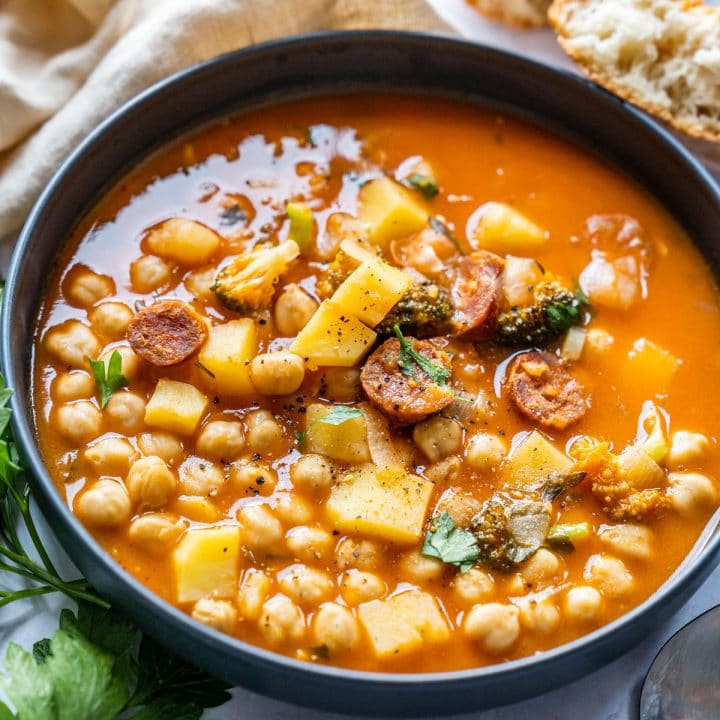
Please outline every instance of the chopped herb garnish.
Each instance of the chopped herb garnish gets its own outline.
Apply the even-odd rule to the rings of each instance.
[[[100,394],[101,407],[105,408],[111,396],[118,390],[128,385],[128,381],[122,373],[122,357],[118,350],[113,350],[106,367],[104,360],[89,360],[93,376]]]
[[[451,372],[448,368],[422,355],[413,348],[412,339],[405,338],[399,326],[395,324],[394,331],[400,343],[400,352],[398,360],[398,366],[403,374],[415,380],[418,380],[418,369],[423,372],[438,385],[442,386],[446,385]]]
[[[545,308],[545,313],[548,325],[554,331],[559,334],[563,333],[571,327],[578,324],[582,318],[583,309],[590,305],[588,298],[584,295],[580,289],[577,289],[572,300],[566,302],[556,303],[549,305]]]
[[[458,238],[454,235],[445,222],[436,216],[429,216],[428,221],[429,225],[432,229],[441,234],[451,241],[458,252],[462,255],[466,254]]]
[[[428,199],[432,199],[438,194],[439,190],[436,179],[432,176],[419,173],[413,173],[403,180],[403,184],[418,191]]]
[[[196,360],[193,364],[209,376],[214,379],[216,376],[213,372],[198,360]]]
[[[462,574],[471,568],[479,556],[479,548],[476,538],[471,532],[456,527],[454,522],[447,512],[443,511],[440,516],[433,519],[431,525],[426,534],[423,546],[421,550],[422,555],[439,559],[445,563],[457,566]]]

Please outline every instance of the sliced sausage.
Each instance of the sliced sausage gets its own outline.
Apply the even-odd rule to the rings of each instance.
[[[496,327],[499,302],[499,282],[504,266],[504,260],[493,253],[485,251],[478,251],[469,255],[460,257],[453,261],[450,269],[451,277],[451,295],[455,309],[453,319],[454,335],[469,340],[486,340],[492,336]]]
[[[522,414],[544,427],[560,430],[564,429],[581,418],[588,409],[581,385],[563,368],[559,359],[551,353],[537,351],[524,353],[516,357],[510,366],[505,384],[507,392]]]
[[[367,360],[361,374],[361,384],[371,403],[397,424],[404,425],[414,424],[442,410],[454,400],[455,396],[451,388],[437,383],[423,370],[416,364],[406,369],[412,376],[405,374],[398,363],[400,359],[400,343],[395,337],[385,341]],[[430,342],[413,338],[407,338],[415,351],[440,367],[450,370],[451,362],[448,354],[434,347]]]
[[[186,303],[176,300],[164,300],[156,302],[137,313],[128,325],[127,338],[134,352],[143,359],[156,366],[168,366],[180,363],[199,349],[207,335],[207,327],[202,318]]]

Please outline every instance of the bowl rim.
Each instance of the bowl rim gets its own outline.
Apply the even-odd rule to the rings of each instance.
[[[203,625],[155,594],[113,560],[76,518],[58,492],[43,462],[34,434],[31,406],[14,393],[10,401],[14,437],[26,465],[31,488],[54,534],[56,524],[73,540],[75,546],[117,583],[124,593],[123,612],[132,602],[134,619],[143,612],[149,618],[161,617],[189,639],[221,653],[260,660],[267,668],[279,665],[309,678],[320,676],[359,683],[391,685],[418,685],[458,683],[483,678],[505,679],[521,670],[568,659],[590,649],[601,639],[611,640],[640,618],[651,615],[657,607],[679,594],[684,586],[699,582],[709,572],[708,567],[720,554],[720,532],[703,547],[701,556],[680,567],[646,600],[611,622],[568,642],[537,654],[481,667],[439,672],[397,673],[358,670],[306,662],[256,646]],[[615,104],[663,143],[668,154],[674,155],[711,193],[720,208],[720,188],[698,159],[667,130],[646,114],[583,77],[507,51],[443,33],[390,30],[347,30],[306,33],[278,39],[228,52],[176,72],[153,84],[124,103],[87,134],[62,163],[34,204],[17,239],[8,271],[0,320],[0,362],[9,388],[17,385],[13,362],[16,351],[26,353],[26,348],[15,349],[12,342],[12,327],[16,312],[18,279],[26,262],[35,227],[77,163],[123,119],[141,108],[156,95],[235,58],[283,51],[311,43],[327,44],[337,41],[368,42],[421,42],[485,52],[489,57],[515,61],[546,77],[562,78],[582,92],[603,96],[606,103]],[[162,147],[161,142],[136,158],[142,158]],[[199,126],[190,124],[183,130],[182,122],[177,130],[191,132]],[[111,181],[116,182],[122,175],[122,171]]]

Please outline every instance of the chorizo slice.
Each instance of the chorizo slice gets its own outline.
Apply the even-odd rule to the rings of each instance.
[[[486,251],[479,251],[458,258],[451,264],[451,295],[455,309],[453,317],[454,335],[469,340],[486,340],[493,336],[496,328],[499,305],[499,291],[500,277],[504,268],[504,260],[496,254]]]
[[[563,430],[580,419],[587,412],[587,404],[582,387],[575,378],[564,369],[559,359],[551,353],[535,351],[518,355],[511,363],[505,383],[505,387],[509,395],[522,414],[542,426],[557,430]]]
[[[416,423],[442,410],[456,398],[452,389],[435,381],[416,363],[410,368],[401,366],[401,347],[398,339],[392,338],[385,341],[367,360],[361,373],[361,384],[370,402],[394,422],[401,425],[408,425]],[[450,358],[448,354],[438,349],[428,341],[408,337],[407,340],[415,351],[441,368],[449,372],[451,368]]]
[[[131,347],[136,354],[148,362],[156,366],[168,366],[180,363],[198,350],[206,339],[207,327],[203,319],[187,303],[177,300],[163,300],[154,303],[137,313],[128,325],[127,337]]]

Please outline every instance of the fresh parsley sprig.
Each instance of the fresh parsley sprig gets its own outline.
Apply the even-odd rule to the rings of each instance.
[[[122,357],[118,351],[114,350],[111,355],[107,364],[102,360],[89,360],[93,376],[97,387],[100,393],[100,399],[101,407],[104,409],[113,393],[122,388],[128,386],[128,380],[122,373]]]
[[[461,574],[467,572],[479,558],[479,548],[477,540],[471,532],[457,527],[447,511],[443,511],[439,516],[433,519],[427,532],[421,552],[422,555],[439,559],[443,562],[457,566]]]
[[[418,371],[420,370],[438,385],[445,386],[451,374],[451,370],[442,365],[431,360],[415,350],[412,344],[412,340],[405,338],[399,326],[395,324],[394,331],[400,344],[400,352],[398,362],[398,366],[403,374],[415,380],[419,380]]]
[[[429,199],[433,198],[439,193],[439,188],[436,179],[430,175],[419,173],[413,173],[402,181],[404,185],[416,190]]]

